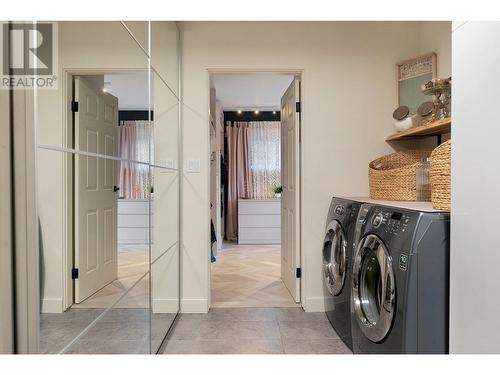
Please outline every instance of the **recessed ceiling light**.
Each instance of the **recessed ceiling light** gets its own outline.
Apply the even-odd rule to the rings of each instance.
[[[259,110],[255,110],[254,112],[255,114],[259,114]]]
[[[242,113],[242,110],[237,110],[237,113],[240,114]]]

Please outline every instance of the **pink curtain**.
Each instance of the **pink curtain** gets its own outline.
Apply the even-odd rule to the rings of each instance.
[[[120,127],[120,158],[127,160],[134,160],[136,153],[135,147],[136,143],[136,136],[135,121],[124,121]],[[119,185],[120,198],[131,199],[135,198],[136,164],[131,162],[122,161],[120,162]]]
[[[250,189],[252,185],[248,153],[248,127],[246,122],[235,122],[232,127],[228,121],[227,132],[228,158],[228,200],[227,215],[226,236],[228,240],[233,241],[237,240],[238,230],[238,199],[243,198],[248,198]]]

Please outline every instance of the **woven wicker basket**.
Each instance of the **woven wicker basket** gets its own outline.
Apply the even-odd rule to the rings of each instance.
[[[412,151],[398,152],[383,156],[373,161],[369,165],[369,181],[370,195],[371,199],[387,200],[416,201],[416,168],[422,164],[422,159],[430,155],[430,151],[424,151]]]
[[[435,209],[446,210],[450,210],[451,206],[451,140],[450,140],[443,143],[432,151],[431,155],[430,166],[431,196],[432,204]]]

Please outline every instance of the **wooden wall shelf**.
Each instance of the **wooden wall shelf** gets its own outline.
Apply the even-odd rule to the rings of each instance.
[[[386,138],[386,141],[394,141],[401,140],[409,138],[431,136],[438,136],[447,133],[451,132],[451,118],[444,118],[446,119],[439,120],[427,125],[423,125],[403,131],[394,134]]]

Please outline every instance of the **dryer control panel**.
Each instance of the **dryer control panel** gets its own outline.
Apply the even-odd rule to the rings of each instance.
[[[410,215],[405,214],[401,212],[395,211],[387,211],[379,209],[375,209],[371,218],[371,223],[374,229],[381,228],[388,234],[397,235],[406,231],[408,226],[411,221]]]

